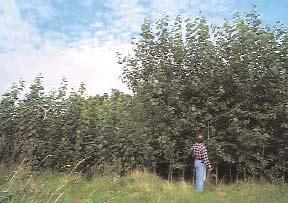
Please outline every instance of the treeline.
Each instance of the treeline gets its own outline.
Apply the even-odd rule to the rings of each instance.
[[[288,58],[288,29],[284,26],[264,27],[254,11],[243,17],[236,15],[231,21],[227,21],[221,26],[208,25],[204,17],[183,20],[179,16],[173,21],[166,16],[154,23],[147,20],[143,23],[139,38],[132,41],[133,49],[131,53],[125,56],[119,56],[119,62],[123,67],[123,80],[133,92],[132,96],[115,90],[109,95],[85,97],[85,84],[80,85],[79,90],[68,93],[67,83],[64,79],[62,85],[56,92],[44,93],[41,76],[37,77],[24,97],[20,97],[24,88],[23,82],[13,86],[9,92],[3,95],[0,106],[1,125],[0,130],[0,158],[3,163],[12,164],[21,162],[24,158],[31,161],[35,169],[65,170],[78,164],[77,170],[89,171],[93,169],[104,173],[108,171],[124,174],[136,168],[149,170],[171,179],[175,177],[191,177],[193,169],[189,146],[195,141],[195,133],[200,130],[206,133],[206,143],[212,164],[218,177],[232,180],[254,178],[267,178],[273,181],[280,179],[284,180],[288,178],[288,84],[287,76]]]
[[[91,167],[95,167],[100,170],[108,170],[111,172],[125,172],[143,162],[143,158],[142,154],[144,150],[141,145],[145,144],[145,140],[141,141],[139,137],[134,137],[136,127],[134,121],[136,115],[131,114],[134,109],[133,100],[131,95],[126,95],[114,89],[109,97],[106,93],[102,96],[85,97],[85,85],[81,83],[81,87],[76,91],[68,92],[68,83],[64,79],[61,86],[57,91],[53,91],[48,94],[44,94],[44,88],[42,84],[42,76],[38,76],[30,87],[28,93],[23,97],[24,82],[13,86],[9,92],[3,95],[1,103],[1,127],[0,131],[1,135],[1,162],[9,165],[22,162],[23,161],[29,163],[35,170],[48,169],[64,171],[69,170],[77,164],[81,164],[77,168],[85,171]]]

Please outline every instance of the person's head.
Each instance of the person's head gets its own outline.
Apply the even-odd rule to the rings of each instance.
[[[204,134],[202,132],[198,132],[196,135],[196,141],[199,143],[203,143],[204,139]]]

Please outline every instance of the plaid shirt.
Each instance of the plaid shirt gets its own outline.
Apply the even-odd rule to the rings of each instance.
[[[193,144],[191,148],[191,152],[193,152],[193,156],[194,155],[196,159],[200,160],[205,163],[206,167],[207,165],[210,170],[212,168],[208,158],[208,155],[206,147],[203,143],[197,143]]]

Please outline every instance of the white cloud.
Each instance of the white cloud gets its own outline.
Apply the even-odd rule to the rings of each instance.
[[[222,12],[226,12],[230,10],[232,6],[235,2],[235,0],[193,0],[190,2],[190,6],[194,8],[195,8],[200,11],[207,12],[218,13],[218,15]]]
[[[14,0],[8,0],[4,1],[0,1],[0,7],[3,11],[0,20],[0,50],[4,50],[28,49],[35,44],[38,44],[40,39],[36,33],[37,31],[35,28],[25,21],[22,18],[18,8]]]
[[[86,38],[83,35],[83,40],[73,43],[66,43],[69,39],[65,34],[49,32],[44,35],[40,35],[36,27],[24,20],[20,14],[19,8],[14,0],[6,0],[5,2],[1,1],[0,7],[4,11],[0,19],[0,62],[1,60],[0,73],[1,77],[0,84],[2,94],[13,82],[17,82],[21,78],[29,82],[31,82],[37,74],[42,73],[48,87],[54,87],[60,82],[63,77],[66,77],[70,84],[75,87],[79,86],[80,82],[84,82],[87,86],[87,90],[89,94],[109,92],[113,88],[128,92],[125,86],[119,79],[121,72],[121,67],[117,64],[116,51],[126,52],[129,45],[120,42],[110,37],[110,43],[100,43],[96,38]]]
[[[107,92],[112,88],[116,88],[128,92],[127,88],[119,79],[121,72],[121,67],[117,64],[116,51],[127,52],[130,46],[128,42],[132,33],[139,32],[142,23],[145,17],[151,18],[154,20],[160,17],[164,13],[170,14],[172,18],[180,12],[183,17],[197,15],[197,11],[201,10],[214,13],[228,11],[235,0],[230,1],[226,0],[191,0],[193,1],[185,0],[180,1],[176,0],[152,0],[145,4],[137,0],[108,0],[103,3],[110,12],[97,11],[96,18],[104,19],[108,22],[96,20],[88,26],[96,32],[94,34],[88,30],[79,30],[80,40],[72,43],[70,38],[67,34],[54,31],[47,31],[41,34],[36,25],[38,15],[43,19],[50,20],[56,15],[53,8],[49,3],[38,0],[28,1],[0,0],[0,59],[1,63],[0,68],[0,93],[14,82],[21,78],[25,80],[31,81],[38,73],[42,73],[49,87],[54,86],[60,82],[62,77],[66,77],[73,86],[78,86],[81,81],[87,84],[88,93],[93,94]],[[31,15],[21,16],[21,9],[31,11]],[[81,3],[86,6],[91,6],[92,0],[86,0]],[[222,13],[212,18],[220,22]]]
[[[180,14],[184,17],[193,17],[198,16],[200,11],[207,17],[209,21],[218,24],[223,23],[220,19],[224,19],[223,15],[228,13],[232,11],[232,8],[235,3],[235,0],[169,0],[151,0],[146,2],[145,4],[140,2],[139,0],[106,0],[105,3],[106,7],[110,9],[110,13],[106,13],[98,14],[104,16],[112,22],[109,24],[108,29],[112,33],[116,33],[119,35],[127,31],[131,33],[135,32],[139,32],[142,23],[145,18],[149,18],[153,20],[157,20],[164,14],[168,14],[173,19],[176,15]]]
[[[138,32],[145,17],[147,10],[145,12],[145,8],[136,0],[107,0],[105,4],[107,8],[111,9],[111,15],[108,16],[112,22],[112,23],[109,27],[113,29],[116,29],[119,34],[129,31],[130,32]]]
[[[37,22],[37,18],[48,19],[50,19],[55,16],[55,13],[52,6],[50,5],[49,1],[37,0],[31,0],[27,1],[20,0],[16,1],[18,6],[21,10],[24,10],[31,15],[25,20],[29,20],[30,24],[31,23]]]
[[[151,6],[151,14],[152,18],[159,18],[164,13],[166,13],[173,17],[174,16],[181,13],[183,14],[183,11],[189,11],[189,0],[184,0],[180,1],[174,0],[153,0],[155,1],[151,1],[150,8]]]
[[[67,78],[70,84],[75,87],[79,86],[80,82],[84,82],[87,86],[87,90],[89,94],[94,94],[108,92],[113,88],[119,89],[128,93],[127,87],[118,79],[121,73],[121,69],[117,62],[115,51],[123,51],[127,50],[127,45],[121,43],[110,45],[105,44],[100,46],[96,44],[94,46],[88,45],[84,45],[88,42],[82,42],[84,43],[76,48],[70,48],[58,46],[54,44],[47,44],[39,49],[34,49],[24,52],[15,52],[8,54],[4,54],[0,55],[0,60],[2,64],[1,72],[5,72],[5,78],[6,84],[0,84],[7,87],[7,83],[12,83],[19,78],[23,78],[29,82],[39,73],[42,73],[49,88],[54,87],[60,82],[63,77]]]

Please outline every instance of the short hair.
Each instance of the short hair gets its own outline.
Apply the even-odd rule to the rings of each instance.
[[[202,143],[204,140],[204,133],[202,132],[198,132],[196,135],[196,141],[200,143]]]

